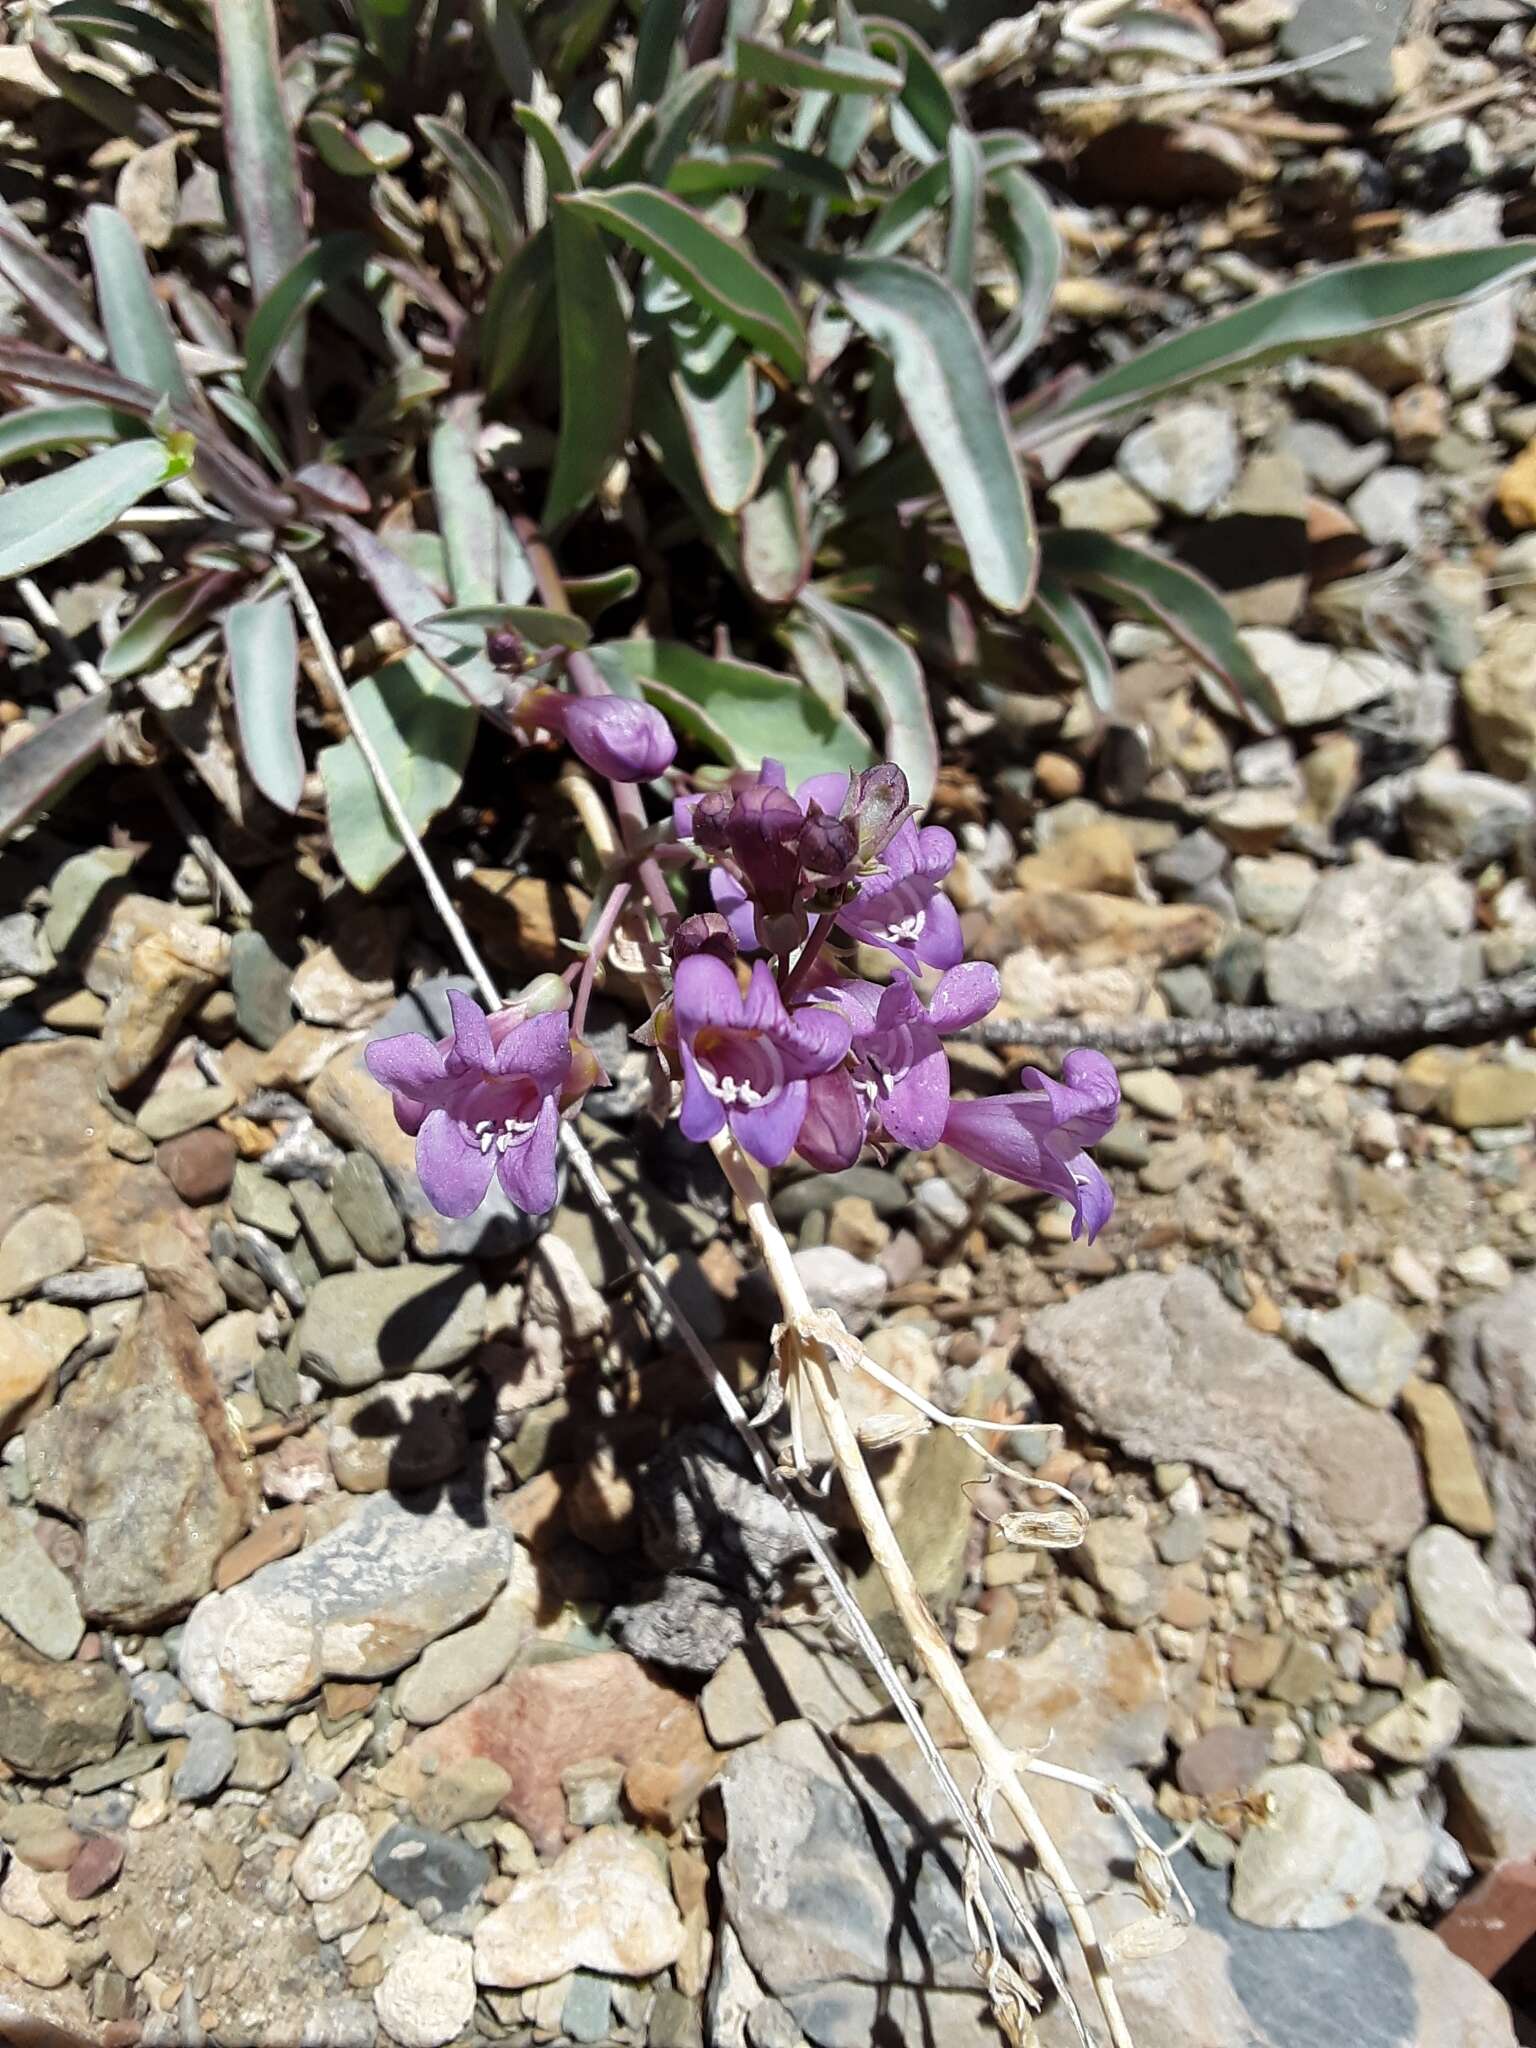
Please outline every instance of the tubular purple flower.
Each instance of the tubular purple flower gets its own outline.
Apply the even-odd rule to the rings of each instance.
[[[1073,1236],[1096,1237],[1113,1211],[1113,1196],[1105,1178],[1085,1150],[1113,1128],[1119,1105],[1119,1081],[1112,1063],[1099,1052],[1078,1048],[1066,1053],[1060,1082],[1031,1067],[1023,1070],[1018,1093],[950,1104],[942,1135],[944,1143],[994,1173],[1067,1200],[1074,1210]]]
[[[674,1020],[683,1079],[681,1130],[693,1142],[708,1141],[727,1123],[745,1150],[766,1167],[782,1164],[794,1148],[806,1111],[809,1079],[839,1065],[848,1053],[852,1031],[845,1017],[813,1004],[788,1012],[769,966],[759,960],[744,995],[730,966],[703,951],[681,961],[674,978]]]
[[[951,968],[962,959],[963,943],[957,912],[938,887],[954,865],[957,849],[953,835],[942,827],[918,827],[909,817],[899,825],[884,847],[880,869],[861,878],[857,895],[838,912],[838,925],[855,938],[889,951],[914,975],[924,967]]]
[[[671,766],[676,754],[676,740],[660,711],[638,700],[613,696],[576,697],[549,690],[535,690],[525,697],[518,709],[518,721],[559,733],[586,765],[609,780],[628,783],[653,779]]]
[[[536,1214],[552,1209],[557,1198],[556,1150],[562,1093],[573,1075],[573,1050],[567,1013],[553,1010],[527,1017],[515,1010],[489,1018],[468,994],[449,991],[454,1031],[438,1042],[412,1032],[374,1042],[363,1055],[371,1075],[392,1092],[397,1123],[416,1138],[417,1169],[424,1193],[442,1215],[466,1217],[485,1199],[493,1172],[508,1197],[521,1209]]]
[[[797,1149],[821,1170],[836,1171],[851,1166],[865,1142],[883,1137],[909,1149],[928,1150],[940,1141],[949,1107],[949,1070],[940,1035],[960,1030],[986,1015],[997,1002],[1001,987],[996,969],[984,963],[964,963],[943,974],[926,1007],[911,981],[902,976],[886,989],[863,981],[834,984],[812,991],[848,1017],[853,1035],[848,1065],[812,1081],[810,1105]]]

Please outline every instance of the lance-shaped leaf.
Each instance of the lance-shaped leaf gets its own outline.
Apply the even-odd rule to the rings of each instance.
[[[237,215],[254,297],[267,298],[302,257],[306,240],[297,149],[283,93],[273,0],[212,0],[220,54],[224,115],[223,135]],[[303,339],[295,333],[281,350],[280,380],[286,389],[297,390],[302,380]]]
[[[939,751],[923,672],[913,649],[886,623],[868,613],[830,601],[813,588],[803,592],[799,603],[850,659],[862,691],[878,710],[885,739],[885,758],[894,761],[906,774],[913,802],[922,810],[931,798],[939,767]]]
[[[359,275],[372,251],[368,236],[350,231],[327,236],[310,248],[259,303],[246,336],[245,390],[253,398],[259,397],[290,336],[309,308],[327,292]]]
[[[770,458],[759,493],[743,508],[740,517],[740,549],[742,572],[755,595],[767,604],[780,606],[790,604],[809,578],[812,552],[804,480],[797,466],[790,460],[787,447],[781,443]]]
[[[903,70],[903,83],[898,106],[892,112],[892,131],[901,145],[920,160],[944,154],[950,127],[961,117],[931,50],[918,34],[903,23],[884,17],[866,17],[862,25],[872,49],[883,52]]]
[[[746,345],[730,328],[714,321],[688,328],[680,320],[672,325],[678,363],[671,382],[710,504],[724,514],[734,514],[753,496],[762,478],[764,451],[756,426],[756,370]]]
[[[179,577],[153,594],[136,612],[107,650],[100,664],[102,676],[110,682],[133,676],[159,663],[163,657],[247,581],[244,572],[216,570]]]
[[[674,67],[680,60],[678,41],[686,8],[686,0],[646,0],[641,10],[627,103],[631,110],[645,104],[654,106],[661,98],[669,83]]]
[[[490,290],[481,329],[482,368],[487,392],[494,397],[516,390],[531,374],[542,352],[536,345],[545,328],[554,297],[555,283],[554,247],[551,230],[545,226],[515,250],[500,272]]]
[[[443,158],[450,171],[468,193],[482,217],[496,255],[505,263],[518,247],[520,235],[509,192],[490,163],[464,135],[440,118],[424,115],[417,118],[417,127]]]
[[[770,141],[730,148],[704,146],[676,162],[666,182],[671,191],[684,199],[708,199],[728,191],[760,188],[847,205],[854,199],[854,185],[847,172],[821,156]]]
[[[491,605],[498,596],[498,508],[480,473],[477,449],[479,426],[478,402],[470,397],[452,400],[429,442],[429,467],[439,528],[444,541],[450,586],[456,605]]]
[[[286,595],[277,595],[233,605],[225,622],[225,638],[230,659],[231,685],[243,758],[256,788],[276,807],[292,814],[298,809],[306,769],[296,726],[296,691],[298,671],[298,643],[292,611]]]
[[[1003,386],[1036,347],[1044,333],[1063,262],[1062,245],[1044,192],[1024,170],[1009,166],[994,172],[986,210],[988,222],[1015,272],[1015,305],[992,340],[992,369],[996,381]]]
[[[1064,428],[1080,428],[1202,381],[1235,378],[1260,365],[1297,352],[1319,350],[1360,335],[1427,318],[1536,271],[1536,240],[1526,239],[1490,247],[1418,257],[1369,260],[1331,268],[1152,346],[1089,382],[1061,403],[1032,418],[1018,438],[1021,449],[1039,448]]]
[[[61,448],[116,442],[143,434],[141,422],[100,403],[81,401],[69,404],[31,406],[0,418],[0,466]]]
[[[860,253],[871,255],[897,255],[951,197],[951,166],[947,153],[928,164],[879,209],[860,244]],[[987,178],[1010,166],[1034,163],[1039,160],[1040,146],[1030,138],[1012,131],[999,131],[977,137]]]
[[[327,523],[343,550],[369,582],[388,613],[410,634],[422,651],[472,704],[498,704],[504,695],[504,682],[481,651],[446,647],[442,638],[423,631],[423,621],[439,616],[444,609],[441,593],[426,577],[367,528],[348,516],[334,515]],[[436,535],[419,536],[436,543]]]
[[[92,316],[89,304],[72,271],[42,248],[6,202],[0,196],[0,275],[71,344],[94,361],[106,360],[107,343]]]
[[[671,169],[704,124],[706,103],[718,90],[726,76],[724,64],[716,58],[685,70],[669,85],[656,107],[652,138],[646,160],[647,179],[653,185],[666,185]]]
[[[950,128],[946,152],[951,174],[951,197],[946,248],[946,272],[951,285],[963,302],[969,305],[974,295],[976,244],[981,209],[984,163],[976,137],[958,121]]]
[[[1067,655],[1080,672],[1095,708],[1108,717],[1115,711],[1114,666],[1107,646],[1090,612],[1061,576],[1043,567],[1027,619],[1047,634]]]
[[[1283,711],[1270,682],[1241,641],[1223,602],[1213,587],[1191,571],[1139,547],[1084,529],[1062,529],[1045,536],[1043,568],[1071,587],[1102,596],[1135,615],[1163,627],[1201,663],[1226,682],[1251,722],[1265,730],[1283,722]]]
[[[9,488],[0,497],[0,581],[20,576],[91,541],[159,485],[185,470],[185,462],[171,456],[157,439],[143,439],[109,448],[38,480]]]
[[[813,51],[802,48],[786,48],[738,36],[733,45],[732,69],[738,81],[771,86],[784,91],[816,91],[834,95],[849,94],[868,95],[901,91],[904,79],[903,69],[866,53],[837,44],[824,45]]]
[[[706,656],[683,643],[634,639],[593,647],[591,656],[610,685],[622,694],[642,693],[669,717],[672,723],[729,765],[755,769],[766,756],[784,762],[791,782],[834,769],[857,770],[871,763],[869,744],[852,720],[831,715],[797,680],[748,663]]]
[[[0,757],[0,845],[6,842],[17,829],[48,804],[102,753],[112,712],[110,693],[103,691],[79,701],[49,721],[23,743]]]
[[[203,86],[216,86],[218,77],[217,65],[204,39],[166,22],[146,9],[109,0],[62,0],[48,11],[49,25],[65,28],[84,41],[116,42],[150,56],[162,70],[177,71],[189,80]]]
[[[797,608],[775,628],[775,638],[786,650],[794,667],[819,700],[835,715],[844,712],[847,695],[847,671],[828,632],[817,620]]]
[[[591,639],[590,627],[575,615],[542,607],[505,603],[455,606],[420,620],[418,630],[424,635],[442,635],[457,644],[483,649],[488,633],[498,630],[512,630],[533,646],[583,649]]]
[[[973,316],[945,280],[906,259],[854,256],[833,260],[801,254],[805,267],[832,289],[855,323],[890,356],[897,390],[917,438],[939,482],[963,540],[977,585],[992,604],[1005,612],[1021,612],[1032,596],[1038,553],[1029,500],[1000,399],[986,362],[981,336]]]
[[[552,222],[559,321],[561,384],[560,436],[541,523],[556,528],[591,498],[623,447],[629,421],[633,371],[626,318],[616,277],[596,224],[573,210],[578,202],[569,196],[554,199]]]
[[[142,250],[127,220],[111,206],[93,205],[86,210],[85,229],[96,285],[97,301],[106,331],[111,361],[120,375],[150,388],[176,403],[186,403],[191,395],[166,314],[155,295]]]
[[[575,169],[556,125],[536,105],[522,104],[514,108],[515,117],[535,148],[543,168],[547,195],[551,198],[563,196],[575,190],[578,182]]]
[[[411,825],[419,835],[457,795],[473,743],[477,715],[428,660],[410,653],[357,683],[350,692],[351,704],[377,752]],[[355,888],[365,893],[376,887],[405,855],[405,846],[379,799],[372,776],[354,740],[323,749],[318,762],[326,791],[331,838],[341,869]]]
[[[668,194],[638,184],[576,195],[563,202],[644,253],[694,300],[769,357],[794,380],[805,374],[805,334],[799,315],[783,286],[737,241]]]

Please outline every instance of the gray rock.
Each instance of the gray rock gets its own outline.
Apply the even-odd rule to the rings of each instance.
[[[326,1448],[338,1483],[349,1492],[368,1493],[390,1488],[396,1492],[412,1492],[439,1483],[460,1471],[466,1458],[467,1436],[463,1408],[450,1383],[438,1374],[410,1372],[385,1385],[336,1401],[330,1414]]]
[[[84,1632],[84,1622],[71,1584],[21,1517],[9,1508],[0,1507],[0,1620],[45,1657],[60,1660],[72,1658]]]
[[[509,1582],[480,1620],[427,1646],[420,1659],[399,1680],[394,1698],[398,1713],[413,1726],[432,1726],[491,1688],[505,1673],[530,1632],[539,1596],[538,1580],[527,1553],[519,1546],[513,1550]]]
[[[571,1986],[561,2011],[561,2030],[577,2043],[592,2044],[609,2041],[612,2037],[612,1993],[609,1979],[585,1970],[578,1970],[572,1975]]]
[[[0,977],[20,976],[37,980],[47,975],[54,965],[52,952],[45,941],[40,921],[28,912],[19,911],[0,918]]]
[[[1425,1520],[1425,1502],[1417,1462],[1406,1434],[1394,1420],[1352,1401],[1275,1339],[1254,1332],[1206,1273],[1188,1266],[1171,1275],[1139,1273],[1111,1279],[1034,1317],[1025,1340],[1052,1385],[1093,1428],[1145,1461],[1197,1463],[1276,1520],[1290,1524],[1314,1557],[1342,1564],[1403,1551]]]
[[[699,1703],[711,1741],[719,1748],[731,1748],[763,1736],[788,1712],[828,1732],[850,1721],[866,1719],[879,1711],[880,1702],[851,1661],[789,1629],[764,1627],[730,1655],[705,1686]]]
[[[446,1494],[425,1514],[421,1499],[401,1503],[389,1495],[369,1496],[346,1521],[297,1554],[266,1565],[245,1581],[201,1601],[188,1619],[179,1650],[178,1672],[197,1702],[244,1726],[277,1720],[327,1678],[386,1677],[412,1661],[428,1645],[483,1611],[506,1582],[515,1546],[506,1526],[489,1518],[480,1495]]]
[[[474,1902],[493,1871],[489,1856],[463,1839],[408,1823],[394,1826],[379,1839],[372,1853],[371,1869],[376,1882],[392,1896],[417,1909],[430,1900],[436,1910],[434,1917],[458,1913]]]
[[[1475,1864],[1483,1868],[1506,1860],[1536,1857],[1536,1747],[1466,1747],[1455,1750],[1446,1761],[1442,1781],[1446,1793],[1449,1825]]]
[[[1259,1926],[1300,1929],[1331,1927],[1372,1905],[1386,1881],[1386,1853],[1379,1830],[1327,1772],[1304,1763],[1272,1769],[1259,1778],[1250,1793],[1254,1803],[1268,1802],[1268,1817],[1246,1828],[1234,1866],[1232,1910],[1240,1918]]]
[[[1273,688],[1288,728],[1299,729],[1333,722],[1370,703],[1392,695],[1413,672],[1390,656],[1354,650],[1344,652],[1320,643],[1302,640],[1284,628],[1259,626],[1240,630],[1240,639]]]
[[[669,1573],[649,1599],[615,1609],[611,1618],[623,1647],[636,1658],[704,1675],[715,1671],[746,1639],[750,1613],[741,1599],[709,1580],[685,1573]]]
[[[368,1152],[350,1152],[332,1180],[331,1195],[338,1217],[365,1258],[376,1264],[392,1265],[405,1250],[405,1228],[382,1171]]]
[[[230,1199],[231,1210],[237,1220],[285,1245],[290,1245],[299,1233],[299,1219],[287,1190],[264,1173],[257,1163],[241,1160],[235,1169]]]
[[[152,1737],[168,1738],[184,1734],[194,1712],[189,1695],[171,1671],[146,1670],[135,1675],[131,1683],[132,1696],[143,1712],[146,1729]]]
[[[1310,68],[1292,83],[1303,96],[1346,111],[1374,111],[1390,105],[1396,94],[1391,54],[1407,12],[1406,0],[1301,0],[1295,12],[1279,31],[1279,50],[1283,59],[1309,58],[1353,38],[1364,38],[1364,46]]]
[[[1464,1705],[1467,1728],[1473,1733],[1494,1742],[1536,1743],[1536,1646],[1510,1625],[1498,1601],[1496,1583],[1472,1542],[1452,1529],[1437,1524],[1423,1531],[1408,1549],[1407,1580],[1415,1619],[1435,1668],[1457,1688]]]
[[[409,1371],[440,1372],[459,1363],[474,1351],[484,1334],[487,1294],[484,1286],[467,1267],[439,1265],[368,1269],[326,1276],[313,1289],[297,1334],[298,1366],[332,1386],[349,1391],[369,1387],[387,1375]]]
[[[0,1625],[0,1758],[22,1777],[51,1780],[114,1756],[131,1716],[131,1699],[125,1680],[107,1663],[54,1662],[31,1649],[9,1630]]]
[[[1536,1525],[1536,1349],[1530,1341],[1536,1322],[1536,1273],[1524,1273],[1499,1294],[1471,1304],[1452,1317],[1447,1330],[1447,1384],[1475,1441],[1478,1463],[1496,1512],[1496,1529],[1487,1555],[1492,1571],[1536,1591],[1536,1554],[1531,1535]]]
[[[1123,476],[1160,504],[1191,517],[1201,517],[1232,490],[1239,473],[1242,455],[1235,421],[1227,408],[1208,400],[1193,400],[1174,404],[1128,435],[1118,451],[1117,466]]]
[[[340,1219],[331,1197],[311,1179],[299,1178],[290,1185],[292,1204],[298,1213],[305,1238],[322,1273],[328,1274],[348,1270],[357,1264],[357,1250]]]
[[[841,1198],[867,1198],[879,1216],[890,1218],[906,1208],[911,1193],[896,1174],[873,1168],[857,1166],[837,1174],[813,1174],[790,1184],[774,1198],[775,1213],[785,1225],[799,1225],[809,1214],[828,1209]]]
[[[1364,535],[1373,545],[1410,550],[1420,541],[1425,479],[1416,469],[1390,466],[1377,470],[1350,496],[1347,509]]]
[[[1143,1525],[1121,1516],[1104,1516],[1092,1522],[1080,1547],[1069,1554],[1074,1564],[1100,1593],[1106,1617],[1118,1627],[1133,1629],[1150,1620],[1157,1612],[1163,1596],[1163,1577],[1154,1548]]]
[[[1415,777],[1402,814],[1410,847],[1417,860],[1446,862],[1472,874],[1516,849],[1536,821],[1536,805],[1527,789],[1495,776],[1469,771],[1422,769]]]
[[[185,1755],[172,1780],[172,1794],[179,1800],[194,1802],[212,1797],[229,1778],[236,1762],[236,1738],[233,1726],[216,1713],[200,1712],[190,1716],[186,1728],[188,1746]]]
[[[1289,422],[1281,431],[1276,445],[1297,458],[1311,481],[1328,496],[1345,498],[1388,458],[1388,443],[1384,440],[1369,440],[1362,446],[1325,421],[1297,420]]]
[[[225,1414],[223,1400],[191,1320],[163,1294],[151,1294],[116,1351],[78,1376],[58,1404],[26,1431],[28,1469],[38,1503],[73,1518],[84,1527],[84,1556],[76,1578],[76,1594],[86,1617],[126,1628],[145,1628],[178,1616],[210,1587],[217,1560],[248,1527],[257,1499],[254,1476]]]
[[[295,1020],[291,997],[293,968],[278,955],[262,933],[252,927],[233,934],[230,956],[230,982],[235,1003],[237,1030],[246,1041],[265,1051],[271,1048]]]
[[[1417,1766],[1435,1761],[1454,1744],[1462,1728],[1463,1710],[1460,1696],[1455,1687],[1443,1679],[1430,1679],[1408,1691],[1400,1702],[1369,1723],[1363,1731],[1363,1740],[1374,1753],[1392,1762]]]
[[[59,958],[95,934],[97,900],[107,893],[109,901],[123,893],[121,885],[133,866],[134,855],[127,850],[97,848],[71,857],[58,868],[51,881],[49,907],[44,920],[44,935],[51,952]]]
[[[1389,1409],[1412,1374],[1423,1349],[1418,1332],[1387,1303],[1374,1296],[1357,1295],[1333,1310],[1307,1315],[1304,1327],[1306,1338],[1326,1358],[1340,1385],[1357,1399],[1375,1408]]]
[[[825,1245],[794,1253],[795,1263],[814,1306],[835,1311],[851,1329],[863,1329],[888,1292],[889,1282],[883,1269],[835,1246]]]
[[[1449,869],[1393,859],[1364,860],[1323,876],[1315,888],[1293,934],[1269,939],[1265,951],[1265,980],[1273,1003],[1313,1010],[1368,1001],[1400,993],[1421,997],[1451,995],[1477,977],[1480,970],[1475,943],[1470,943],[1473,909],[1470,888]]]

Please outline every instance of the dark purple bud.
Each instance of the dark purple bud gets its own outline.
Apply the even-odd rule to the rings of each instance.
[[[487,632],[486,655],[492,666],[503,672],[521,672],[527,664],[528,646],[522,635],[511,627],[499,627]]]
[[[717,911],[691,915],[676,926],[672,938],[672,956],[674,968],[684,959],[696,953],[708,953],[728,963],[736,957],[737,947],[727,919]]]
[[[693,804],[691,814],[691,835],[698,846],[704,851],[716,854],[727,852],[730,844],[729,826],[736,799],[733,791],[721,789],[708,792]]]
[[[795,901],[801,872],[797,843],[805,821],[799,805],[785,789],[759,783],[740,793],[731,812],[728,830],[729,842],[748,893],[762,909],[785,909]]]
[[[843,879],[856,861],[859,853],[859,827],[853,818],[834,817],[813,804],[800,838],[799,849],[803,866],[808,874],[824,882]]]
[[[636,782],[652,779],[671,765],[676,753],[676,741],[660,712],[638,700],[611,696],[569,697],[551,689],[533,690],[522,699],[516,715],[520,723],[559,733],[582,761],[595,772],[615,782]]]

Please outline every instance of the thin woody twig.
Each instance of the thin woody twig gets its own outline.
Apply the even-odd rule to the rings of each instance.
[[[1494,1038],[1522,1027],[1536,1017],[1536,968],[1445,996],[1424,997],[1402,994],[1354,1005],[1314,1011],[1282,1007],[1226,1007],[1205,1017],[1155,1019],[989,1018],[958,1035],[989,1047],[1023,1046],[1051,1050],[1085,1045],[1108,1053],[1179,1060],[1215,1058],[1293,1063],[1307,1057],[1391,1044],[1467,1037]]]
[[[1127,84],[1043,89],[1035,96],[1041,106],[1072,105],[1170,96],[1204,96],[1241,87],[1268,83],[1318,68],[1365,46],[1368,38],[1357,35],[1305,56],[1248,69],[1236,68],[1224,72],[1187,74],[1169,79],[1149,79]]]

